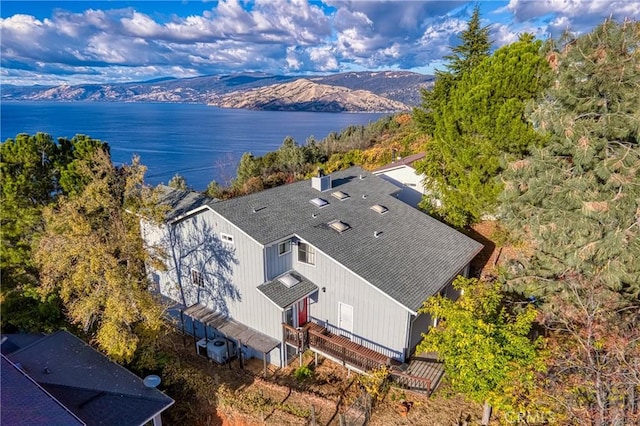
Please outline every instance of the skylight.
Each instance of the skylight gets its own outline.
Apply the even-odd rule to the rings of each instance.
[[[330,222],[328,225],[339,233],[341,233],[351,228],[350,225],[347,224],[339,220],[335,220],[337,221]]]
[[[278,278],[279,281],[289,289],[301,281],[299,280],[290,274],[286,274]]]
[[[325,206],[329,204],[327,200],[317,197],[309,201],[317,207],[320,208]]]
[[[336,191],[332,193],[333,194],[331,195],[340,200],[343,200],[349,198],[349,196],[347,193],[340,191]]]
[[[378,204],[371,206],[371,209],[380,214],[383,214],[387,212],[388,210],[388,208],[379,204]]]

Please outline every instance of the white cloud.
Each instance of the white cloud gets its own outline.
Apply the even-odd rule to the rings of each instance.
[[[107,81],[111,78],[123,81],[132,78],[147,79],[166,76],[187,76],[238,71],[261,71],[273,73],[306,73],[361,69],[432,69],[458,40],[457,35],[464,30],[475,3],[447,1],[390,1],[324,0],[324,4],[302,0],[221,0],[205,4],[202,12],[189,15],[156,15],[136,1],[126,8],[108,9],[110,3],[100,3],[105,9],[89,9],[79,13],[64,11],[62,2],[49,18],[38,19],[28,14],[18,14],[0,20],[2,54],[0,58],[5,81],[49,81],[57,79],[68,81]],[[568,27],[575,31],[587,31],[613,11],[615,16],[640,16],[640,1],[566,0],[511,0],[508,5],[494,13],[485,13],[482,21],[493,20],[491,35],[497,47],[516,40],[518,34],[526,31],[543,38],[563,31]],[[47,71],[61,76],[46,76]]]

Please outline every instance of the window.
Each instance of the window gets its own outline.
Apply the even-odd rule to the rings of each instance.
[[[280,242],[278,245],[278,253],[279,255],[283,255],[290,252],[291,250],[291,240],[285,240],[287,241]]]
[[[347,193],[346,193],[342,191],[336,191],[331,194],[331,195],[336,198],[342,201],[350,197],[349,196]]]
[[[351,228],[349,225],[341,221],[337,220],[328,224],[330,227],[339,233],[341,233]]]
[[[316,207],[321,208],[329,204],[327,200],[318,197],[311,200],[309,201],[316,206]]]
[[[311,246],[305,243],[300,242],[298,245],[298,262],[306,263],[311,265],[315,265],[315,249]]]
[[[200,287],[204,287],[204,280],[202,275],[199,271],[195,270],[191,270],[191,275],[192,283],[197,286]]]
[[[223,233],[221,233],[220,236],[221,236],[221,240],[225,242],[233,244],[234,240],[232,235],[227,234]]]
[[[371,209],[380,214],[383,214],[387,212],[388,210],[388,208],[382,205],[378,204],[371,206]]]

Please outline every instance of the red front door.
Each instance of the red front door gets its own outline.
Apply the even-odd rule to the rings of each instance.
[[[298,326],[302,326],[308,322],[308,321],[308,320],[307,297],[299,302],[298,303]]]

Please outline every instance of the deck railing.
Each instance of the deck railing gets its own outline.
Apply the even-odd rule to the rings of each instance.
[[[283,326],[284,340],[285,342],[294,346],[300,350],[304,350],[307,344],[308,338],[307,333],[309,332],[304,328],[295,328],[283,323],[282,326]]]
[[[390,373],[390,377],[393,382],[400,387],[411,390],[415,390],[425,392],[430,396],[431,390],[431,380],[421,377],[406,374],[402,372],[392,370]]]
[[[366,354],[348,347],[325,335],[320,332],[313,330],[309,330],[308,335],[309,346],[335,358],[343,363],[357,368],[363,371],[368,371],[386,364],[378,359],[369,358]]]

